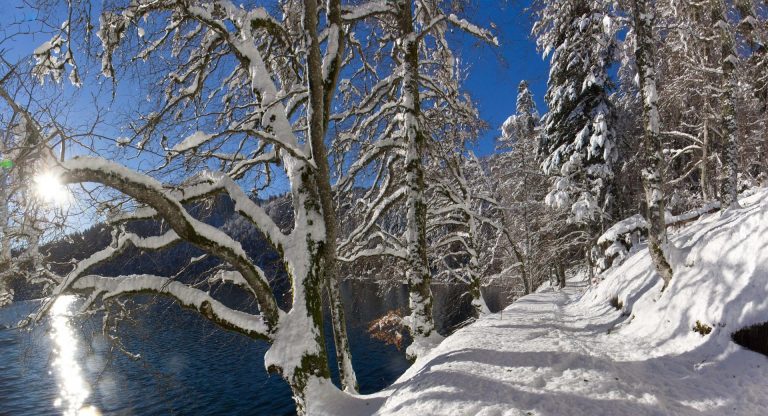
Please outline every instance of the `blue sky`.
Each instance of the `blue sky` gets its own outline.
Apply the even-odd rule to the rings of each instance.
[[[548,61],[543,60],[530,35],[532,20],[525,12],[531,1],[496,1],[482,0],[477,3],[477,16],[474,20],[481,25],[491,28],[491,21],[497,28],[493,31],[499,38],[499,48],[480,44],[464,35],[459,50],[464,61],[470,65],[469,75],[465,85],[472,95],[478,105],[481,117],[490,124],[490,129],[482,135],[475,150],[480,156],[493,152],[493,143],[504,120],[514,112],[518,85],[521,80],[528,80],[540,113],[545,113],[544,97],[549,68]]]
[[[481,117],[488,122],[489,127],[481,136],[473,149],[480,156],[493,153],[502,122],[514,112],[518,85],[521,80],[528,80],[541,114],[545,112],[544,97],[549,66],[537,51],[530,34],[532,24],[531,17],[524,12],[530,4],[530,0],[478,0],[470,5],[469,18],[482,27],[492,28],[499,41],[498,47],[485,44],[468,35],[456,33],[452,38],[457,54],[468,67],[465,89],[469,91],[479,108]],[[14,62],[31,54],[36,47],[50,39],[50,29],[45,29],[48,33],[29,35],[40,31],[43,27],[37,20],[37,14],[24,7],[22,0],[1,0],[5,10],[0,15],[0,39],[5,38],[5,31],[12,33],[20,31],[29,33],[0,42],[0,50],[9,61]],[[100,85],[89,85],[77,91],[64,81],[65,97],[71,97],[67,109],[67,123],[86,123],[93,117],[90,94],[98,95],[102,105],[109,104],[110,89],[109,83],[99,79]],[[135,168],[152,163],[144,157],[126,159],[124,154],[120,162]],[[260,195],[264,197],[285,191],[280,185],[284,178],[275,178],[277,186]],[[129,87],[118,87],[118,94],[134,95],[137,91]],[[113,145],[104,142],[104,157],[118,149]],[[120,132],[112,127],[106,126],[109,135],[120,136]],[[27,21],[21,26],[9,26],[10,22]],[[51,26],[59,26],[54,22],[50,22]]]
[[[450,38],[457,54],[468,68],[465,86],[477,104],[481,116],[489,125],[472,149],[480,157],[494,152],[496,139],[499,135],[499,129],[504,120],[514,112],[518,85],[521,80],[528,80],[540,113],[545,113],[544,97],[549,65],[540,55],[530,34],[532,19],[524,10],[530,6],[530,0],[478,0],[469,5],[468,18],[482,27],[491,28],[499,41],[498,47],[483,43],[469,35],[457,32]],[[102,105],[112,106],[107,97],[111,95],[108,80],[105,85],[103,78],[96,78],[101,85],[96,86],[88,85],[78,92],[65,81],[64,90],[73,93],[67,123],[86,124],[93,117],[89,113],[91,94],[98,95]],[[22,0],[6,0],[4,13],[0,13],[0,39],[4,37],[4,28],[10,32],[18,31],[19,27],[8,27],[9,22],[28,21],[20,29],[31,34],[40,31],[43,26],[36,20],[39,16],[24,6]],[[0,48],[11,62],[30,54],[40,44],[50,39],[50,32],[47,28],[48,33],[20,36],[0,43]],[[122,155],[121,162],[134,168],[146,167],[147,163],[154,164],[145,157],[127,158]],[[117,149],[112,143],[103,143],[102,156],[110,157]],[[132,96],[138,91],[120,84],[118,95]],[[263,196],[284,191],[280,184],[285,178],[276,178],[278,186],[263,193]],[[107,126],[106,134],[121,137],[120,132]],[[57,22],[50,22],[51,26],[58,26]],[[118,112],[122,112],[120,108],[112,108]],[[75,149],[70,155],[79,152]]]
[[[479,0],[470,5],[469,16],[474,23],[493,30],[499,41],[498,47],[482,43],[469,35],[457,33],[452,38],[457,54],[468,67],[465,86],[477,104],[482,118],[488,122],[489,127],[481,136],[472,150],[481,157],[494,152],[495,140],[499,135],[499,128],[506,118],[514,112],[518,85],[521,80],[528,80],[540,113],[545,113],[544,96],[549,65],[536,50],[536,46],[530,35],[532,22],[524,9],[530,5],[530,0]],[[29,33],[0,42],[0,49],[7,60],[14,62],[31,54],[34,49],[50,38],[50,28],[46,28],[47,33],[31,35],[45,28],[38,20],[37,14],[25,7],[22,0],[1,0],[4,9],[0,16],[0,39],[6,38],[4,31],[12,33],[20,31]],[[95,93],[102,105],[113,107],[115,114],[122,112],[119,105],[110,104],[111,89],[108,82],[100,78],[89,77],[90,82],[96,80],[100,85],[90,84],[79,90],[75,89],[67,81],[62,83],[69,104],[67,108],[67,124],[87,124],[94,116],[87,111],[93,108],[90,95]],[[154,164],[144,156],[130,158],[123,154],[119,161],[135,169]],[[278,175],[272,188],[259,194],[264,197],[285,192],[285,179]],[[137,93],[135,86],[118,84],[118,96],[130,97]],[[118,149],[110,143],[102,143],[102,156],[107,157]],[[102,125],[104,133],[117,137],[122,136],[115,126]],[[9,26],[10,22],[26,22],[19,26]],[[68,149],[69,156],[80,152],[75,149]],[[84,220],[79,226],[88,225],[92,220]],[[50,22],[51,26],[59,26],[54,22]]]
[[[465,86],[477,103],[481,115],[491,126],[481,137],[475,150],[480,155],[491,153],[493,149],[493,141],[501,124],[514,110],[518,84],[523,79],[528,80],[541,113],[546,109],[543,102],[548,71],[548,64],[537,51],[534,42],[530,37],[531,19],[524,11],[530,4],[530,0],[481,0],[473,3],[470,12],[473,21],[484,27],[495,27],[494,32],[498,37],[500,45],[496,47],[480,43],[472,37],[463,35],[453,38],[458,41],[457,50],[462,59],[469,67],[469,73]],[[33,37],[25,36],[0,44],[0,49],[4,49],[11,60],[31,51],[41,43],[48,39],[48,35],[43,34]],[[0,30],[11,21],[32,20],[37,16],[24,7],[22,0],[4,2],[5,12],[0,15]],[[40,25],[36,23],[31,23],[26,29],[34,32]]]

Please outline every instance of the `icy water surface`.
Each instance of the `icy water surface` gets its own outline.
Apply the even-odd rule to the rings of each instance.
[[[70,317],[75,299],[63,298],[54,306],[51,318],[44,324],[31,331],[0,329],[0,415],[88,415],[92,414],[137,415],[173,414],[182,415],[293,415],[295,411],[289,388],[279,376],[266,374],[262,358],[269,345],[218,328],[193,313],[164,302],[157,302],[134,309],[134,319],[120,324],[119,342],[106,340],[102,334],[100,319],[79,320]],[[409,365],[401,351],[372,339],[366,331],[369,322],[391,309],[407,306],[407,293],[402,287],[385,289],[373,283],[347,282],[342,287],[347,315],[353,359],[362,393],[369,393],[381,390],[393,382]],[[436,286],[436,321],[445,329],[464,320],[469,311],[467,299],[463,299],[458,312],[445,314],[461,289]],[[38,303],[28,300],[0,310],[0,326],[6,321],[12,321],[33,309]]]

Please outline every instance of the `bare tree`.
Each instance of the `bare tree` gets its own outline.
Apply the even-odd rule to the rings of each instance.
[[[723,99],[722,108],[722,130],[725,137],[725,147],[723,153],[723,178],[720,195],[722,208],[739,208],[737,195],[738,187],[738,136],[736,106],[736,71],[738,59],[735,47],[734,31],[726,17],[726,2],[722,0],[714,0],[712,7],[713,20],[718,30],[718,34],[721,50],[721,60]]]
[[[655,15],[652,6],[645,0],[633,0],[633,12],[637,42],[636,49],[636,60],[639,76],[641,93],[643,100],[643,115],[645,131],[644,140],[644,154],[645,164],[643,172],[646,200],[646,219],[648,223],[648,232],[649,250],[655,266],[663,281],[662,291],[667,287],[672,278],[672,270],[664,248],[668,243],[666,230],[664,200],[664,178],[665,166],[659,127],[660,119],[657,105],[658,99],[656,85],[656,66],[655,45],[653,33]]]
[[[339,191],[349,192],[364,175],[375,172],[373,182],[364,196],[355,202],[364,210],[362,223],[348,234],[338,246],[347,261],[376,256],[386,256],[405,263],[405,279],[409,288],[410,315],[403,320],[415,340],[408,350],[408,356],[417,357],[438,340],[432,316],[431,274],[428,267],[426,186],[424,172],[431,141],[439,139],[431,135],[425,115],[434,101],[440,101],[445,107],[435,106],[447,117],[466,111],[466,104],[455,88],[447,87],[440,74],[455,69],[454,58],[445,35],[448,27],[456,27],[489,42],[496,42],[490,33],[445,10],[440,2],[400,0],[372,5],[365,13],[349,14],[350,19],[375,19],[373,41],[371,45],[356,44],[357,56],[363,63],[352,79],[346,82],[347,100],[355,103],[336,117],[354,119],[334,144],[338,152],[353,160],[339,182]],[[395,231],[382,227],[380,222],[386,213],[402,203],[405,216],[402,226]],[[385,48],[391,48],[392,54],[386,55]]]
[[[115,190],[127,198],[120,213],[112,215],[108,221],[117,226],[111,244],[82,261],[60,279],[55,294],[75,292],[87,295],[86,307],[96,307],[132,293],[154,293],[172,298],[225,328],[273,343],[264,358],[269,369],[280,373],[292,388],[299,413],[311,413],[313,393],[332,387],[322,328],[322,291],[329,291],[342,383],[349,392],[357,389],[349,353],[335,273],[335,222],[325,138],[330,121],[329,115],[345,50],[344,14],[358,14],[358,7],[343,8],[338,1],[329,1],[321,7],[313,0],[280,2],[284,17],[278,21],[264,7],[240,8],[226,0],[196,3],[174,0],[134,2],[101,12],[98,34],[102,44],[102,73],[119,84],[121,75],[140,64],[139,71],[162,87],[150,92],[152,111],[140,111],[127,125],[131,136],[117,140],[120,145],[135,148],[144,157],[153,152],[162,155],[158,166],[147,172],[97,157],[78,157],[61,162],[54,168],[63,183],[96,183]],[[191,283],[164,276],[146,275],[100,276],[90,271],[132,246],[146,250],[159,250],[184,240],[223,262],[230,269],[223,282],[243,287],[258,303],[258,313],[231,308]],[[292,286],[292,306],[286,311],[279,309],[267,274],[245,252],[237,240],[196,218],[190,207],[192,202],[222,194],[234,202],[235,211],[262,233],[280,256]],[[246,190],[271,187],[276,174],[285,177],[293,208],[293,227],[283,231]],[[58,53],[69,48],[74,36],[69,23],[58,37],[67,48],[37,48],[39,76],[56,75],[66,67]],[[160,235],[140,236],[121,227],[126,221],[161,219],[169,228]],[[323,11],[325,28],[320,36],[318,13]]]

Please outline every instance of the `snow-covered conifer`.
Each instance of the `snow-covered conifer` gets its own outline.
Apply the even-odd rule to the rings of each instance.
[[[571,209],[570,221],[583,224],[600,224],[604,218],[611,216],[613,169],[618,156],[614,128],[613,106],[608,97],[612,82],[607,71],[614,61],[618,23],[611,10],[611,2],[599,0],[581,1],[540,1],[538,5],[533,33],[537,38],[537,44],[545,57],[549,56],[550,68],[546,99],[549,109],[542,121],[543,131],[540,149],[544,158],[542,165],[544,172],[552,176],[552,188],[546,199],[549,206]]]

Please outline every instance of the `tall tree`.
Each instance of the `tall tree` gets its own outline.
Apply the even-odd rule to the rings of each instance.
[[[662,291],[667,287],[672,278],[673,272],[665,251],[668,244],[665,219],[665,206],[664,178],[665,167],[661,137],[659,133],[659,125],[660,121],[657,102],[655,44],[653,35],[655,16],[654,8],[645,0],[633,0],[634,29],[636,36],[636,62],[643,105],[644,135],[644,157],[645,165],[642,173],[644,182],[646,201],[646,219],[648,223],[648,242],[650,254],[655,266],[663,281]]]
[[[524,294],[530,293],[539,279],[539,273],[542,269],[534,259],[546,251],[541,238],[541,231],[548,219],[549,213],[544,204],[544,198],[548,191],[547,175],[541,172],[538,151],[541,122],[529,84],[524,80],[519,83],[515,114],[506,119],[501,128],[501,135],[498,140],[497,149],[500,153],[492,170],[497,181],[496,194],[501,206],[501,219],[503,227],[510,234],[516,237],[517,242],[509,239],[500,245],[505,248],[509,247],[511,255],[507,256],[512,264],[517,262]]]
[[[718,30],[718,38],[720,43],[721,55],[722,85],[723,94],[722,99],[722,128],[725,139],[723,155],[723,177],[720,195],[722,208],[735,208],[739,206],[737,197],[738,185],[738,133],[736,116],[736,68],[739,62],[735,47],[734,31],[727,18],[727,3],[723,0],[713,0],[712,8],[713,20]]]
[[[325,288],[331,296],[340,371],[345,389],[355,391],[356,383],[349,359],[335,277],[334,225],[329,166],[324,142],[345,48],[341,4],[330,0],[321,7],[313,0],[285,1],[281,21],[261,7],[240,8],[225,0],[193,3],[175,0],[136,1],[102,10],[98,34],[103,48],[102,73],[118,84],[130,66],[146,61],[158,71],[145,73],[163,88],[150,90],[150,111],[139,105],[136,118],[125,126],[132,136],[118,140],[119,145],[136,149],[149,161],[155,153],[163,155],[152,174],[97,157],[75,157],[52,167],[64,183],[94,182],[123,194],[122,213],[109,220],[113,223],[150,219],[161,219],[169,228],[159,236],[140,236],[117,226],[112,244],[82,261],[58,281],[56,295],[77,291],[88,295],[87,307],[108,304],[118,297],[148,292],[170,297],[222,327],[272,343],[264,358],[269,370],[279,372],[292,388],[299,414],[312,413],[315,397],[333,390],[323,334],[322,293]],[[128,246],[157,251],[180,241],[188,242],[231,269],[222,283],[240,286],[256,300],[258,313],[232,308],[196,286],[196,282],[182,282],[166,276],[142,275],[103,276],[91,273],[94,267],[117,256]],[[234,201],[235,211],[261,232],[279,255],[291,282],[292,305],[286,310],[280,310],[267,275],[231,236],[198,220],[188,206],[195,201],[222,194]],[[270,188],[278,171],[285,177],[293,209],[293,228],[284,231],[245,190]],[[47,65],[59,61],[60,48],[37,48],[39,76],[57,75],[64,65]],[[75,26],[71,20],[57,39],[68,41]],[[345,9],[353,15],[369,9],[364,5]],[[89,6],[75,1],[71,7]]]
[[[445,276],[442,280],[457,281],[467,284],[475,318],[490,312],[482,294],[481,287],[489,265],[493,247],[487,246],[502,229],[501,224],[493,215],[499,208],[497,202],[492,198],[480,161],[472,154],[465,156],[466,149],[462,139],[452,146],[443,143],[444,150],[430,164],[427,171],[431,179],[428,191],[428,234],[430,245],[430,257],[438,278]]]
[[[432,313],[431,275],[428,267],[426,231],[427,210],[424,193],[425,189],[423,160],[425,156],[426,142],[421,116],[421,102],[419,84],[419,55],[413,16],[413,4],[409,1],[398,1],[396,5],[397,39],[399,58],[401,62],[402,80],[399,103],[401,107],[398,117],[400,121],[399,130],[405,149],[405,158],[404,162],[406,195],[406,230],[405,234],[406,252],[406,281],[409,287],[411,313],[408,320],[415,343],[427,338],[435,331]]]
[[[45,290],[56,283],[47,254],[41,247],[47,241],[62,238],[71,230],[66,227],[66,218],[70,208],[64,204],[67,195],[54,187],[50,176],[40,174],[58,157],[63,157],[65,147],[63,129],[52,116],[58,111],[57,101],[61,98],[55,91],[46,90],[52,100],[43,101],[29,94],[36,89],[26,62],[9,64],[0,52],[0,307],[14,300],[15,288],[41,287]],[[34,108],[41,111],[41,118],[31,118],[26,108]]]
[[[339,189],[351,191],[363,175],[373,172],[374,178],[363,198],[357,198],[356,203],[363,209],[363,220],[339,245],[347,261],[374,256],[387,256],[405,263],[405,279],[408,285],[410,314],[403,320],[414,340],[407,352],[410,357],[419,356],[439,339],[432,316],[431,274],[428,266],[426,189],[424,171],[431,141],[440,139],[432,135],[425,114],[432,108],[443,110],[445,117],[473,111],[451,83],[445,85],[443,75],[457,68],[446,35],[449,27],[456,27],[489,42],[496,42],[490,33],[473,25],[444,9],[447,5],[431,0],[399,0],[373,5],[364,13],[346,15],[349,20],[378,19],[374,38],[389,40],[368,45],[357,44],[358,58],[366,63],[347,83],[347,100],[354,103],[339,118],[355,118],[334,145],[352,161],[343,173]],[[405,213],[403,224],[396,230],[388,230],[379,223],[384,215],[401,204]]]
[[[0,161],[1,165],[0,170],[0,307],[12,302],[14,298],[13,282],[20,280],[30,283],[47,280],[42,265],[42,257],[39,252],[39,247],[45,226],[45,219],[41,214],[44,208],[39,197],[35,195],[34,168],[37,163],[47,158],[46,149],[48,141],[32,133],[36,130],[29,125],[36,122],[26,116],[22,109],[16,105],[13,96],[5,89],[14,69],[10,69],[0,81]]]
[[[666,116],[661,122],[660,131],[666,147],[668,174],[667,185],[670,191],[684,195],[688,188],[697,187],[704,201],[712,200],[717,196],[716,187],[717,179],[713,173],[717,158],[715,152],[716,136],[719,130],[720,75],[719,49],[712,47],[710,39],[716,37],[714,25],[706,3],[676,2],[656,4],[656,21],[666,28],[662,42],[660,36],[654,39],[657,52],[659,109]]]
[[[605,216],[611,216],[613,165],[617,158],[612,105],[608,96],[611,85],[608,70],[614,59],[617,25],[611,11],[611,2],[599,0],[569,0],[565,1],[539,1],[536,13],[537,20],[533,28],[539,49],[550,56],[550,69],[546,99],[549,109],[543,120],[543,134],[540,148],[544,157],[543,170],[554,178],[552,190],[546,198],[548,205],[571,209],[570,222],[592,225],[601,224]]]
[[[329,123],[331,110],[344,54],[346,36],[341,18],[341,5],[339,0],[330,0],[325,3],[328,28],[325,57],[322,55],[318,33],[317,9],[317,0],[304,0],[304,10],[303,23],[308,54],[305,69],[311,106],[308,110],[309,141],[312,149],[312,160],[316,163],[318,179],[317,184],[318,192],[326,233],[322,254],[323,260],[322,270],[329,300],[337,363],[342,385],[347,391],[356,392],[358,388],[352,362],[337,272],[337,250],[336,246],[337,234],[336,211],[333,201],[333,192],[331,186],[331,173],[325,141]]]

